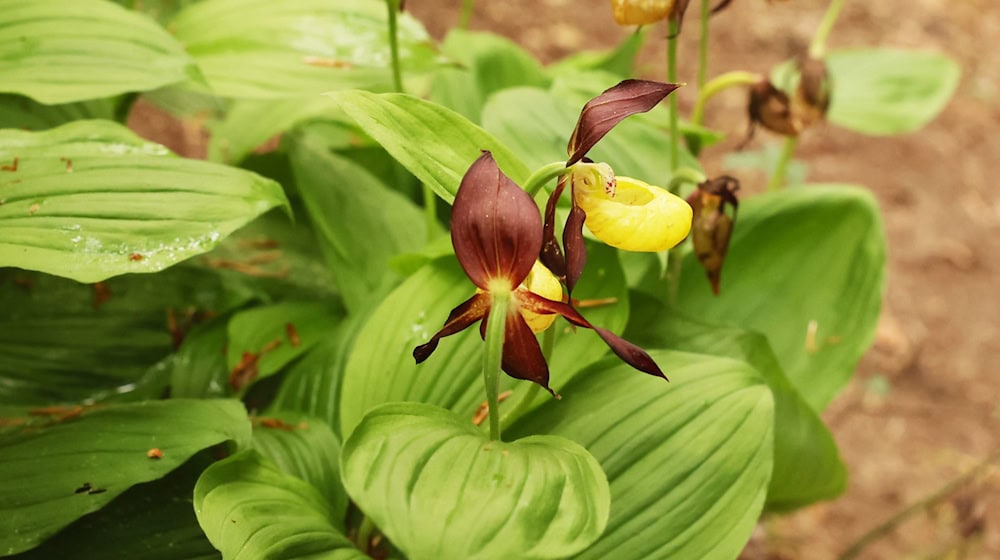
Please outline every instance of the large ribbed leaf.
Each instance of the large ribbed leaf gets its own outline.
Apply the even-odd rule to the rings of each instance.
[[[14,266],[67,277],[83,282],[93,282],[128,272],[154,272],[211,249],[228,234],[270,208],[287,203],[281,187],[273,181],[239,169],[174,157],[162,146],[145,141],[120,125],[105,121],[79,121],[46,132],[0,131],[0,236],[0,266]]]
[[[291,412],[282,412],[255,419],[252,447],[282,470],[313,485],[327,501],[330,506],[335,527],[343,531],[348,504],[348,499],[340,477],[339,459],[341,447],[340,441],[327,425],[318,419]]]
[[[670,376],[670,382],[635,372],[631,367],[609,360],[592,366],[562,390],[563,399],[546,404],[508,430],[510,437],[541,432],[565,437],[580,443],[597,458],[609,478],[611,494],[611,511],[608,527],[599,540],[574,558],[591,559],[640,560],[659,558],[730,560],[736,558],[748,539],[761,512],[772,467],[773,403],[770,392],[757,373],[743,362],[722,358],[653,350],[652,356]]]
[[[203,401],[171,400],[101,407],[75,412],[60,411],[24,419],[23,427],[7,430],[0,439],[0,554],[12,554],[31,548],[78,517],[102,507],[131,486],[160,478],[183,463],[197,451],[228,440],[236,440],[241,446],[250,442],[250,426],[243,404],[234,400]],[[6,419],[6,425],[16,425],[17,419]]]
[[[449,203],[453,200],[463,176],[484,149],[491,151],[503,172],[519,184],[528,179],[529,169],[497,139],[461,115],[444,107],[412,96],[400,94],[379,94],[356,90],[329,93],[341,109],[357,122],[360,127],[413,174]]]
[[[514,442],[491,441],[468,421],[442,409],[421,403],[393,403],[372,410],[345,443],[341,459],[344,484],[357,504],[410,560],[522,558],[561,558],[582,550],[601,534],[607,521],[609,502],[607,480],[594,458],[583,448],[567,439],[550,436],[530,436]]]
[[[167,32],[147,17],[131,12],[106,0],[30,0],[0,0],[0,91],[27,95],[47,105],[112,96],[126,92],[150,90],[196,76],[197,72],[191,59]]]
[[[386,4],[367,0],[207,0],[192,5],[177,15],[170,26],[178,39],[196,59],[214,93],[224,97],[247,98],[276,98],[318,94],[329,90],[349,88],[386,88],[391,85],[390,61]],[[427,34],[419,22],[404,12],[398,19],[401,62],[405,72],[425,71],[434,65],[436,56]]]
[[[716,323],[733,325],[765,334],[789,380],[814,410],[820,411],[850,379],[859,360],[873,340],[883,292],[885,272],[885,238],[876,202],[868,191],[850,186],[806,186],[779,193],[769,193],[748,199],[741,207],[722,275],[720,296],[714,296],[696,258],[690,252],[685,259],[677,305],[688,314]]]
[[[632,303],[633,311],[626,334],[629,339],[650,348],[666,348],[733,358],[746,361],[758,371],[771,389],[774,399],[774,471],[768,491],[767,509],[784,510],[802,506],[815,501],[835,497],[846,489],[847,475],[832,434],[787,379],[765,337],[757,333],[730,326],[711,325],[694,320],[646,295],[634,293]]]
[[[427,239],[427,226],[420,209],[412,202],[380,181],[360,165],[338,154],[328,151],[322,140],[307,133],[296,137],[291,150],[291,161],[297,187],[317,231],[321,244],[346,305],[351,310],[357,312],[377,302],[399,282],[399,277],[389,269],[389,259],[398,253],[419,251]]]
[[[276,560],[310,559],[315,560],[367,560],[336,527],[335,514],[326,499],[309,483],[283,472],[254,450],[237,454],[208,468],[195,486],[194,505],[199,523],[214,546],[221,551],[225,560],[255,560],[265,558]]]

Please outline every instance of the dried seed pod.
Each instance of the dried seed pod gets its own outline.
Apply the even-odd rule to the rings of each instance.
[[[801,124],[794,114],[788,95],[775,87],[769,80],[765,79],[750,88],[748,107],[749,127],[745,145],[753,136],[757,125],[786,136],[797,136],[801,129]]]
[[[798,66],[800,78],[792,106],[792,110],[803,129],[824,118],[829,108],[831,97],[831,84],[826,64],[823,60],[810,57],[804,57],[798,61]]]
[[[722,268],[727,253],[738,206],[737,192],[739,188],[738,180],[729,176],[723,176],[708,180],[698,185],[698,189],[691,194],[687,200],[693,209],[692,240],[695,252],[700,262],[705,269],[714,294],[718,295]],[[727,206],[732,206],[732,216],[726,213]]]

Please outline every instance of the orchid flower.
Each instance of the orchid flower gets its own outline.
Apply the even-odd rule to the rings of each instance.
[[[565,165],[573,170],[561,179],[548,201],[545,212],[543,248],[540,258],[545,265],[564,280],[570,293],[582,272],[587,258],[581,229],[585,223],[596,237],[609,245],[629,251],[663,251],[678,244],[686,237],[691,227],[692,211],[687,202],[666,190],[636,179],[616,176],[609,164],[592,162],[586,159],[587,152],[615,126],[630,115],[648,111],[676,89],[679,85],[640,80],[625,80],[589,101],[584,107],[568,144],[569,159]],[[568,181],[571,185],[572,207],[563,231],[564,256],[555,237],[555,209]]]
[[[505,312],[502,358],[502,370],[512,377],[532,381],[554,394],[549,386],[549,370],[534,332],[549,326],[556,315],[561,315],[574,325],[594,330],[620,358],[640,371],[656,376],[665,377],[658,366],[645,351],[607,330],[594,326],[570,305],[561,301],[562,293],[561,285],[549,271],[536,262],[542,243],[542,221],[533,198],[501,172],[491,154],[485,151],[472,165],[463,178],[453,205],[451,236],[457,259],[476,289],[470,298],[452,310],[443,327],[426,343],[415,348],[413,354],[418,364],[427,359],[437,347],[440,339],[457,333],[480,321],[485,326],[491,312]]]

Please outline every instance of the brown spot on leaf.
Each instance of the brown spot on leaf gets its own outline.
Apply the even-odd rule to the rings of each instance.
[[[349,61],[315,56],[303,56],[303,62],[308,65],[329,68],[348,69],[353,68],[354,65]]]
[[[18,169],[19,161],[19,157],[14,157],[12,163],[10,164],[0,166],[0,171],[12,172],[16,172]]]
[[[38,203],[34,203],[29,207],[28,211],[29,215],[33,215],[40,209],[40,205]]]
[[[152,448],[147,451],[146,456],[151,459],[157,460],[163,458],[163,452],[158,448]]]
[[[143,254],[137,253],[131,253],[128,257],[129,260],[135,262],[141,261],[145,258]]]
[[[293,347],[299,347],[301,344],[301,340],[295,326],[292,322],[287,322],[285,326],[286,334],[289,341]]]
[[[98,282],[92,285],[93,293],[93,307],[96,311],[105,303],[109,301],[111,297],[111,292],[106,283],[102,282]]]

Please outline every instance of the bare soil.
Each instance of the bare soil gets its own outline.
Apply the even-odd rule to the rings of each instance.
[[[864,534],[901,511],[935,493],[1000,450],[1000,375],[991,358],[1000,352],[1000,309],[993,283],[1000,260],[1000,190],[991,182],[1000,175],[1000,7],[995,0],[849,0],[831,37],[830,48],[881,45],[944,51],[960,62],[964,74],[955,99],[937,120],[919,132],[893,138],[871,138],[826,125],[806,131],[796,156],[808,165],[808,181],[862,184],[871,189],[881,204],[889,242],[888,289],[875,345],[861,363],[855,379],[825,413],[850,470],[849,490],[840,498],[786,515],[764,518],[744,554],[744,559],[834,559]],[[858,556],[865,559],[1000,558],[1000,461],[994,461],[967,482],[879,537]],[[580,50],[610,48],[631,31],[614,25],[608,0],[478,0],[470,27],[504,34],[547,62]],[[738,69],[762,72],[804,50],[826,7],[828,0],[738,0],[712,21],[711,74]],[[704,162],[709,175],[723,173],[722,156],[732,150],[745,131],[744,93],[729,91],[712,100],[706,124],[728,133],[730,140],[705,152]],[[132,115],[144,134],[188,155],[203,153],[204,141],[197,123],[178,123],[155,115],[148,105],[140,105]],[[457,23],[461,0],[410,0],[406,6],[438,38]],[[693,1],[681,39],[680,80],[693,82],[696,70],[698,1]],[[652,34],[641,58],[640,76],[665,79],[665,28]],[[764,175],[742,174],[745,192],[763,189]],[[679,93],[683,112],[689,111],[694,99],[693,87]],[[750,148],[781,140],[760,132]]]

